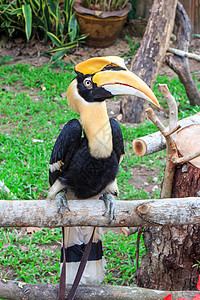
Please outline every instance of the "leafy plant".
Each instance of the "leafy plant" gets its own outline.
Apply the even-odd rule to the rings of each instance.
[[[37,35],[41,38],[44,38],[45,45],[49,39],[57,48],[49,50],[47,53],[55,53],[52,58],[52,60],[56,60],[64,56],[70,48],[76,46],[78,42],[86,37],[85,35],[79,36],[78,26],[75,15],[72,11],[72,8],[74,0],[64,0],[63,9],[60,8],[58,0],[17,0],[8,5],[8,0],[0,0],[0,15],[1,29],[7,30],[11,37],[15,31],[21,31],[25,33],[27,40],[29,40],[32,34]]]
[[[129,44],[130,49],[127,54],[123,55],[125,54],[121,55],[124,59],[130,58],[134,55],[135,51],[139,48],[140,45],[138,40],[137,40],[133,42],[132,42],[130,38],[126,35],[125,37],[127,40]]]
[[[0,56],[0,65],[6,63],[14,58],[15,57],[9,56],[5,56],[7,57]]]
[[[104,11],[109,11],[120,10],[124,8],[128,2],[128,0],[83,0],[83,6],[89,9],[99,10]]]

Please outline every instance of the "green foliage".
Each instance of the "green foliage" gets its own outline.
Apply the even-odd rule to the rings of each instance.
[[[104,255],[106,259],[107,263],[107,270],[109,273],[104,281],[106,284],[121,285],[127,285],[131,286],[134,282],[133,276],[136,270],[136,252],[137,234],[132,235],[127,238],[121,235],[117,235],[109,231],[103,238],[104,250]],[[140,250],[140,260],[145,251],[144,244],[141,237]]]
[[[27,5],[22,5],[22,10],[25,21],[25,31],[27,39],[28,40],[30,39],[32,28],[32,12],[31,8],[29,4],[25,4]]]
[[[0,0],[0,16],[1,30],[7,31],[11,37],[15,31],[19,31],[24,32],[28,41],[32,34],[44,39],[45,44],[49,38],[58,48],[54,49],[53,52],[58,52],[53,56],[52,60],[56,60],[62,58],[67,53],[69,49],[77,45],[79,41],[85,38],[85,35],[79,37],[78,25],[74,14],[72,8],[74,0],[64,0],[64,7],[62,11],[59,5],[59,0],[17,0],[9,4],[7,0]],[[52,52],[51,50],[46,53]]]
[[[3,278],[8,279],[12,276],[13,279],[27,282],[36,283],[40,282],[43,283],[58,283],[59,281],[60,249],[61,231],[60,229],[43,229],[30,236],[27,233],[23,234],[15,228],[0,228],[0,247],[1,251],[0,262],[1,270],[3,267],[6,271]]]
[[[168,108],[167,104],[163,96],[159,90],[158,86],[159,82],[160,84],[165,83],[167,84],[171,94],[173,95],[178,105],[179,114],[178,115],[179,119],[185,118],[188,116],[196,113],[200,111],[198,106],[191,106],[186,93],[183,85],[180,81],[178,77],[172,78],[166,75],[162,76],[158,76],[153,90],[155,94],[160,100],[159,100],[165,109],[169,109]],[[196,77],[194,77],[194,79],[196,83],[198,88],[200,88],[200,84]]]
[[[15,57],[9,56],[5,56],[7,57],[0,56],[0,65],[8,62],[14,58]]]
[[[132,42],[130,38],[126,35],[125,37],[127,40],[129,44],[130,49],[127,54],[122,54],[121,56],[125,59],[130,58],[134,55],[135,51],[139,48],[140,45],[138,40],[137,40],[133,42]]]
[[[105,11],[105,12],[108,11],[120,10],[124,8],[128,2],[128,0],[83,0],[83,6],[89,9],[91,9]]]
[[[200,267],[200,260],[199,262],[197,259],[196,264],[193,265],[193,267],[195,267],[199,269]]]
[[[5,181],[5,184],[9,186],[14,194],[21,199],[36,199],[40,196],[45,198],[48,185],[48,166],[51,150],[53,146],[53,140],[58,134],[60,130],[59,127],[76,115],[71,111],[64,113],[66,109],[66,99],[61,98],[60,94],[66,91],[67,87],[72,79],[75,75],[72,67],[68,66],[67,72],[62,72],[53,70],[46,66],[40,69],[36,67],[32,68],[31,65],[19,65],[7,66],[2,65],[0,68],[0,86],[6,85],[11,87],[11,89],[6,91],[0,91],[0,108],[2,116],[1,120],[0,151],[0,173]],[[12,91],[13,85],[18,92]]]

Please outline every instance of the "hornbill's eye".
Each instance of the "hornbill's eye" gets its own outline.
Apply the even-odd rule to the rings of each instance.
[[[88,77],[84,79],[83,83],[86,88],[91,89],[93,87],[92,84],[91,77]]]

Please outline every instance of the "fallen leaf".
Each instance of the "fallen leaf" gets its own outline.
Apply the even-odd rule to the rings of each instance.
[[[44,90],[45,92],[46,88],[42,83],[41,88],[43,92]]]
[[[61,92],[61,97],[64,98],[68,97],[67,96],[67,92],[63,92],[62,94]]]
[[[36,139],[32,139],[32,142],[36,143],[37,142],[44,142],[44,140]]]
[[[19,288],[23,288],[24,285],[26,285],[26,283],[20,282],[18,284]]]
[[[30,189],[34,192],[38,191],[37,190],[37,187],[33,187]]]
[[[27,234],[32,234],[37,232],[43,229],[36,227],[27,227]]]
[[[29,252],[30,252],[30,248],[29,250],[28,246],[20,245],[22,246],[18,246],[18,249],[19,247],[22,251]]]

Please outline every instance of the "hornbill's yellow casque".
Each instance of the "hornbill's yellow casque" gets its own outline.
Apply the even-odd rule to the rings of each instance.
[[[149,87],[139,78],[131,72],[127,70],[123,59],[115,56],[90,58],[89,59],[76,65],[75,69],[77,76],[70,84],[67,91],[67,99],[70,107],[80,115],[80,122],[74,119],[66,123],[55,143],[50,160],[49,177],[51,186],[48,197],[52,199],[58,198],[66,206],[65,194],[70,194],[69,198],[84,199],[98,195],[102,197],[106,203],[111,202],[110,209],[110,220],[111,222],[114,214],[114,207],[112,204],[113,196],[117,196],[118,190],[116,179],[120,161],[124,153],[123,137],[118,123],[113,119],[109,119],[106,108],[105,99],[112,98],[116,95],[134,95],[142,98],[159,106],[157,99]],[[67,283],[72,283],[85,247],[91,235],[91,228],[83,227],[76,227],[74,228],[66,229],[66,241]],[[100,282],[103,278],[103,274],[102,251],[100,237],[100,232],[96,230],[96,234],[94,238],[92,248],[86,268],[82,277],[82,283]]]

